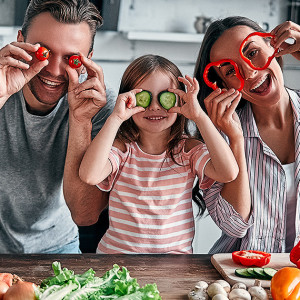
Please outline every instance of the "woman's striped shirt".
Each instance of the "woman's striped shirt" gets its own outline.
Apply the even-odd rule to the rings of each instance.
[[[281,163],[272,150],[265,144],[261,138],[249,102],[239,114],[244,135],[245,149],[245,153],[249,179],[252,205],[252,214],[248,222],[244,222],[242,218],[225,199],[222,198],[220,194],[223,184],[217,183],[212,186],[211,189],[204,192],[204,197],[209,213],[216,223],[222,230],[222,236],[213,246],[209,253],[230,252],[241,249],[248,249],[265,251],[270,252],[285,252],[286,225],[287,199],[287,184],[284,170]],[[294,124],[295,149],[290,149],[295,152],[295,184],[297,191],[297,204],[295,214],[296,242],[299,238],[300,230],[299,222],[300,178],[300,98],[295,91],[289,90],[293,112]]]
[[[210,158],[207,148],[202,143],[186,153],[183,149],[176,157],[180,165],[175,164],[165,153],[158,155],[153,155],[143,152],[136,143],[125,144],[127,149],[125,153],[114,147],[112,148],[109,158],[113,170],[110,176],[97,186],[102,190],[110,191],[109,204],[109,228],[99,243],[97,251],[99,253],[192,253],[192,243],[194,235],[194,220],[192,206],[192,189],[196,175],[201,180],[200,188],[204,189],[210,187],[214,181],[203,174],[204,167]],[[179,148],[184,149],[184,140],[180,143]]]

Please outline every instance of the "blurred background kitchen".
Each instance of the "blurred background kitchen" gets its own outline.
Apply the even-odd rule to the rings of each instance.
[[[104,25],[96,34],[93,59],[103,67],[106,84],[118,91],[120,79],[125,69],[132,60],[141,55],[150,53],[162,55],[176,63],[183,73],[192,75],[196,59],[204,32],[211,21],[233,15],[240,15],[248,17],[256,21],[267,31],[272,29],[277,25],[286,20],[292,20],[300,25],[300,0],[254,0],[250,1],[242,0],[160,0],[94,0],[93,2],[99,9],[104,19]],[[22,24],[25,11],[29,0],[0,0],[0,48],[16,39],[18,30]],[[206,253],[219,236],[221,232],[209,217],[204,217],[200,220],[196,219],[196,235],[194,243],[194,253]],[[299,88],[300,78],[300,63],[290,56],[284,58],[284,73],[286,85],[292,88]],[[87,231],[81,228],[86,238],[98,230],[97,224]],[[85,241],[86,251],[90,252],[88,248],[95,246]]]

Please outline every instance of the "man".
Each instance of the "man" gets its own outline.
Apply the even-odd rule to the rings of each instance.
[[[80,225],[88,225],[96,222],[103,207],[97,207],[93,214],[84,210],[96,198],[107,196],[95,187],[84,184],[79,178],[78,171],[81,159],[88,145],[102,126],[114,105],[112,92],[105,88],[102,69],[91,60],[93,52],[93,43],[96,30],[103,22],[97,8],[87,0],[32,0],[27,9],[22,28],[18,33],[17,41],[5,46],[0,51],[0,223],[0,253],[80,253],[77,227],[74,222]],[[34,55],[41,45],[51,51],[48,60],[40,61]],[[73,70],[68,64],[69,57],[75,54],[80,55],[82,66]],[[70,206],[72,217],[66,203],[75,203],[79,211]]]

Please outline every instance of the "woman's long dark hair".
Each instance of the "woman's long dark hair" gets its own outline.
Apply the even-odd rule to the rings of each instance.
[[[258,32],[264,32],[264,30],[255,22],[245,17],[237,16],[227,17],[227,18],[214,21],[208,28],[206,32],[200,48],[194,71],[194,77],[199,81],[200,90],[198,96],[198,100],[203,110],[207,112],[204,104],[204,100],[213,90],[205,84],[203,77],[203,73],[205,68],[210,62],[210,55],[211,49],[214,44],[223,33],[227,30],[236,26],[247,26]],[[203,209],[205,210],[205,203],[202,196],[200,191],[198,181],[193,190],[193,198],[198,197]],[[221,79],[214,70],[212,70],[210,79],[212,83],[213,82],[221,83]],[[244,106],[246,102],[246,100],[242,98],[239,104],[238,109]],[[280,66],[282,67],[282,58],[276,58]],[[196,135],[198,138],[202,138],[198,130]]]

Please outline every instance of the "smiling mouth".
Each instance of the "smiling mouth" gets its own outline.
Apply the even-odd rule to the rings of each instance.
[[[270,82],[270,75],[268,74],[260,80],[250,91],[250,92],[257,93],[261,93],[265,91],[269,86]]]
[[[50,87],[56,87],[61,85],[63,83],[61,82],[56,82],[48,80],[44,78],[39,77],[40,80],[45,84]]]
[[[157,121],[155,120],[160,120],[165,119],[165,117],[159,116],[153,117],[155,116],[151,117],[144,117],[148,120],[152,120],[150,121],[154,120]]]

